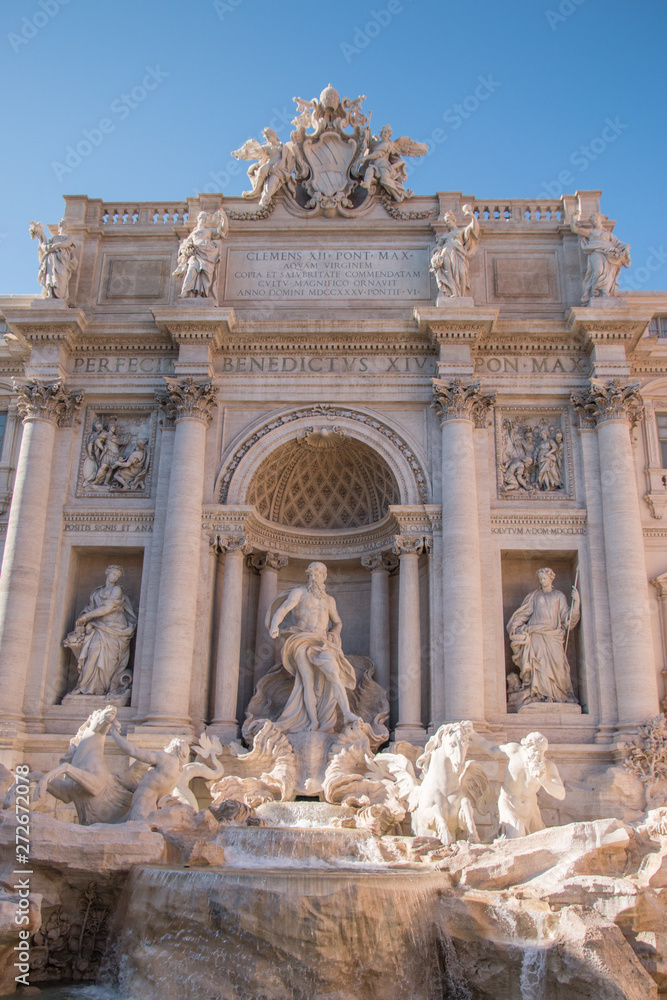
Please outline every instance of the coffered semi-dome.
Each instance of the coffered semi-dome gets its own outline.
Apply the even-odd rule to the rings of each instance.
[[[396,478],[384,459],[369,446],[334,429],[311,429],[273,451],[252,476],[245,501],[256,506],[257,512],[270,521],[295,528],[328,530],[345,529],[367,525],[381,520],[388,511],[389,505],[401,503]]]

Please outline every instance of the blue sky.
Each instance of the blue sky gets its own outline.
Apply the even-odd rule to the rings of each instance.
[[[431,143],[431,154],[412,168],[410,183],[418,194],[454,189],[479,198],[531,197],[602,188],[602,210],[617,221],[616,235],[632,245],[633,264],[621,284],[640,289],[667,289],[666,97],[665,34],[667,7],[663,0],[466,0],[339,0],[335,3],[264,0],[114,0],[9,0],[0,10],[0,78],[2,86],[3,196],[0,200],[0,294],[37,292],[37,252],[27,233],[30,218],[52,224],[62,216],[62,194],[84,194],[105,200],[179,200],[206,189],[237,195],[248,186],[244,168],[229,153],[270,123],[284,139],[289,136],[294,96],[312,98],[330,82],[346,97],[366,94],[374,128],[390,122],[396,134]],[[67,155],[78,146],[86,155]]]

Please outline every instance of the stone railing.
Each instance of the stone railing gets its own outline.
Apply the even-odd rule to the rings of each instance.
[[[516,199],[507,199],[503,200],[475,200],[473,210],[480,223],[489,224],[495,222],[517,224],[543,224],[560,225],[564,222],[565,213],[562,200],[544,201]]]
[[[101,203],[100,208],[99,223],[104,226],[111,227],[120,227],[131,226],[142,227],[183,225],[188,220],[188,207],[186,203],[180,202],[140,203],[129,203]]]

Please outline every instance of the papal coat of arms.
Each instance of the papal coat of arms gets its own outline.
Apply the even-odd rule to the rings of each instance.
[[[289,142],[282,142],[275,131],[269,128],[263,129],[264,143],[251,139],[231,154],[238,159],[256,160],[247,170],[253,188],[242,197],[259,200],[259,210],[268,208],[278,191],[282,189],[302,209],[327,216],[352,214],[376,194],[385,199],[400,202],[412,196],[413,192],[405,187],[407,172],[402,156],[421,156],[427,153],[428,147],[405,136],[393,140],[391,126],[385,125],[376,136],[370,129],[370,117],[360,111],[364,96],[354,99],[342,98],[330,84],[318,97],[308,101],[301,98],[294,98],[299,110]]]

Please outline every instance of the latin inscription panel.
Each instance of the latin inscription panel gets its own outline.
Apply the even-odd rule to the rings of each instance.
[[[362,299],[378,301],[402,299],[415,300],[431,300],[428,252],[426,248],[358,249],[293,249],[228,250],[225,299],[246,301],[257,300],[280,301]]]

